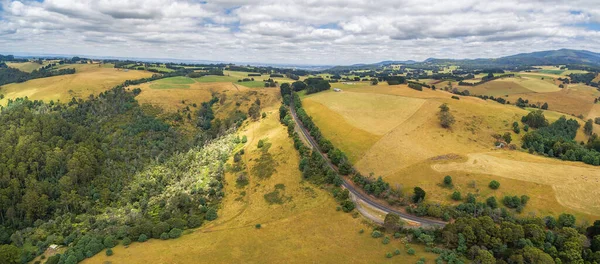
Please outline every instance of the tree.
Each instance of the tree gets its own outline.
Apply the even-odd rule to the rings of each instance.
[[[541,107],[541,109],[546,110],[548,109],[548,104],[546,101]]]
[[[448,175],[446,176],[445,176],[443,181],[444,185],[448,186],[452,186],[452,177]]]
[[[423,189],[419,187],[415,187],[414,190],[413,201],[414,203],[418,203],[424,200],[426,195],[426,193]]]
[[[584,131],[586,135],[591,136],[593,133],[593,121],[592,119],[588,119],[585,124],[584,127]]]
[[[536,128],[544,127],[548,126],[548,122],[545,117],[542,110],[538,110],[530,112],[528,115],[522,117],[521,121],[531,127]]]
[[[168,234],[171,239],[173,239],[177,238],[181,236],[183,232],[182,230],[177,228],[173,228]]]
[[[498,207],[498,204],[496,198],[493,196],[486,198],[486,203],[490,208],[494,209]]]
[[[253,103],[248,110],[248,115],[254,120],[258,120],[260,116],[260,105],[255,103]]]
[[[403,227],[405,223],[404,222],[400,217],[400,216],[394,213],[388,213],[385,218],[384,221],[383,227],[385,228],[387,232],[395,232],[399,230]]]
[[[21,263],[20,257],[21,255],[20,249],[13,245],[1,245],[0,248],[0,263],[13,264]]]
[[[445,102],[444,104],[440,105],[440,109],[439,118],[441,126],[445,128],[449,128],[454,124],[455,120],[452,114],[450,113],[449,108]]]
[[[510,133],[509,132],[505,132],[507,133],[504,133],[502,137],[504,141],[508,144],[510,144],[512,142],[512,138]]]
[[[488,264],[494,264],[496,263],[496,259],[494,258],[493,254],[488,251],[489,250],[480,249],[477,251],[477,255],[474,260],[475,263]]]
[[[108,248],[110,249],[107,249],[105,253],[107,257],[108,256],[112,256],[113,254],[113,253],[112,249]]]
[[[143,234],[141,234],[138,238],[138,242],[146,242],[148,239],[147,235]]]
[[[455,191],[451,196],[452,199],[456,201],[460,201],[462,198],[461,193],[459,191]]]
[[[131,239],[129,237],[125,237],[122,242],[123,245],[126,246],[130,245],[131,243]]]
[[[216,209],[212,208],[209,208],[206,213],[205,218],[206,220],[211,221],[215,220],[218,217]]]
[[[494,180],[492,180],[489,184],[489,186],[490,188],[495,190],[499,188],[500,187],[500,183],[498,181]]]
[[[559,226],[564,227],[572,227],[575,225],[576,219],[574,215],[564,213],[560,215],[559,214],[558,222]]]

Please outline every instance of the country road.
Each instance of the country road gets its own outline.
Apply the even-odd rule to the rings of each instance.
[[[416,216],[399,211],[376,202],[367,195],[356,189],[353,185],[348,182],[349,181],[345,176],[341,176],[343,182],[342,186],[350,191],[354,198],[358,199],[372,207],[387,213],[393,213],[398,215],[406,221],[419,223],[421,227],[428,228],[441,228],[445,226],[446,222]],[[306,138],[312,146],[313,151],[316,150],[323,158],[326,162],[328,166],[337,172],[337,169],[325,155],[321,152],[317,143],[312,137],[300,121],[296,115],[295,109],[292,104],[290,111],[294,120]],[[364,216],[380,224],[381,220],[376,220],[370,215],[365,215],[365,213],[361,211]],[[358,204],[358,201],[354,202]]]

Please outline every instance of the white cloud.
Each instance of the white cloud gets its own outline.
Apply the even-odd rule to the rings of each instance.
[[[485,2],[473,0],[442,1],[424,0],[395,1],[391,0],[303,0],[299,1],[255,0],[198,1],[194,0],[46,0],[41,2],[28,0],[0,0],[0,52],[11,53],[75,54],[83,55],[192,59],[228,61],[319,64],[343,64],[369,62],[391,59],[412,59],[421,60],[429,57],[460,58],[493,57],[537,50],[567,48],[599,50],[600,6],[594,1],[576,0],[572,1],[550,0]]]

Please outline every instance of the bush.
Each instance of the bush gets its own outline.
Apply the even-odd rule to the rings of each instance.
[[[423,201],[425,199],[426,193],[423,189],[419,187],[415,187],[414,190],[413,202],[416,203]]]
[[[495,190],[499,188],[500,187],[500,183],[498,181],[494,180],[492,180],[489,184],[489,186],[490,188]]]
[[[347,213],[352,211],[355,207],[355,205],[352,201],[348,200],[343,200],[345,201],[342,201],[340,205],[341,205],[342,210]]]
[[[107,257],[108,256],[112,256],[113,254],[113,253],[112,249],[108,248],[110,249],[107,249],[105,253]]]
[[[371,235],[373,238],[379,238],[383,236],[383,235],[380,231],[374,230]]]
[[[110,248],[114,247],[116,243],[115,244],[114,237],[109,235],[110,236],[106,236],[103,242],[103,243],[106,248]]]
[[[206,213],[205,218],[205,220],[212,221],[218,218],[217,212],[216,209],[212,208],[209,208]]]
[[[255,227],[257,229],[261,229],[261,224],[256,224]]]
[[[490,197],[486,199],[486,203],[490,208],[495,209],[499,206],[498,205],[496,198],[492,196],[493,197]]]
[[[402,252],[398,249],[397,248],[394,252],[394,255],[400,255],[401,253]]]
[[[386,252],[386,258],[392,258],[393,257],[392,253],[388,252],[387,254]]]
[[[444,177],[443,181],[444,185],[448,186],[452,186],[452,177],[448,175]]]
[[[382,243],[385,244],[389,244],[390,242],[390,238],[386,236],[383,240]]]
[[[258,145],[257,146],[258,148],[262,148],[264,145],[264,143],[262,139],[258,141]]]
[[[459,191],[455,191],[451,196],[452,199],[456,201],[460,201],[462,199],[461,194]]]
[[[161,234],[160,237],[161,240],[168,240],[169,238],[169,237],[168,233],[165,232]]]
[[[188,228],[196,228],[201,226],[202,224],[202,219],[201,217],[196,215],[189,216],[187,224]]]
[[[173,239],[177,238],[181,236],[183,232],[182,230],[177,228],[173,228],[170,232],[169,230],[169,234],[168,234],[171,239]]]
[[[131,240],[129,237],[125,237],[122,241],[122,243],[125,247],[126,246],[130,245],[132,241]]]
[[[415,251],[413,248],[408,248],[407,253],[410,255],[415,255],[416,252]]]
[[[241,140],[241,143],[246,143],[247,141],[247,137],[248,136],[244,135]]]
[[[143,234],[141,234],[138,238],[138,242],[144,242],[148,240],[148,239],[147,235]]]

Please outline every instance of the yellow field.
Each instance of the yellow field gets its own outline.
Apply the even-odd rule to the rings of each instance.
[[[460,86],[459,90],[468,89],[472,94],[493,96],[497,97],[511,94],[534,93],[539,93],[556,92],[561,90],[553,80],[543,80],[530,76],[519,76],[514,78],[504,78],[491,81],[474,87],[464,86]]]
[[[36,62],[18,62],[20,63],[8,62],[6,63],[8,67],[15,68],[21,71],[25,72],[29,72],[29,73],[42,67],[43,66],[50,64],[50,62],[44,61],[43,64],[39,64]]]
[[[500,200],[503,195],[528,195],[533,198],[524,211],[539,214],[555,214],[566,211],[571,212],[584,219],[590,220],[600,215],[600,199],[576,194],[586,189],[591,196],[592,188],[600,187],[591,183],[600,179],[600,175],[593,176],[586,172],[597,168],[578,163],[566,162],[555,159],[545,159],[517,151],[495,150],[493,134],[511,133],[514,145],[521,146],[521,136],[512,132],[512,123],[521,119],[529,111],[512,105],[503,105],[493,101],[461,96],[459,100],[451,99],[452,94],[442,91],[425,90],[421,92],[402,86],[383,85],[347,87],[340,93],[319,93],[303,98],[303,104],[325,136],[350,156],[356,167],[364,174],[375,173],[375,176],[382,176],[392,184],[400,184],[409,193],[414,186],[422,186],[427,192],[429,202],[453,203],[449,197],[453,191],[439,186],[444,176],[450,174],[456,179],[455,187],[466,195],[467,192],[477,193],[482,199],[495,194]],[[400,113],[411,112],[413,115],[405,115],[398,119],[381,116],[374,118],[380,122],[389,123],[375,125],[354,116],[344,109],[360,109],[377,116],[377,109],[392,107],[370,104],[372,98],[380,98],[382,94],[399,97],[398,101],[425,100],[416,111],[415,106],[408,103],[394,105]],[[587,88],[579,86],[580,90],[566,89],[556,92],[531,94],[551,98],[550,106],[561,107],[560,100],[571,97],[589,97]],[[502,159],[484,159],[489,164],[505,164],[506,172],[495,172],[490,165],[479,171],[468,166],[471,156],[485,161],[480,157],[488,157],[490,151],[502,154]],[[450,130],[441,128],[437,115],[441,103],[448,103],[456,122]],[[582,184],[571,184],[576,180],[575,175],[566,176],[563,182],[558,176],[573,171],[579,171],[578,167],[590,179]],[[543,168],[550,162],[556,167],[553,177],[536,172],[528,173],[528,166]],[[393,128],[381,136],[366,130],[369,125],[381,128]],[[500,181],[503,185],[499,191],[491,191],[486,185],[493,179]],[[552,122],[564,114],[553,111],[546,111],[546,117]],[[513,162],[520,162],[521,174],[509,170]],[[355,100],[343,99],[342,95],[351,98],[355,96],[366,102],[358,104]],[[576,138],[580,142],[588,139],[580,130]],[[578,105],[571,105],[572,108],[579,109],[587,114],[590,110]],[[479,187],[473,188],[467,187],[472,180]],[[459,164],[449,168],[448,162]],[[595,131],[600,131],[599,127],[595,125]],[[508,97],[511,102],[517,98]],[[583,125],[583,120],[575,118]],[[355,133],[356,129],[364,133]]]
[[[326,92],[314,97],[309,97],[305,100],[315,101],[317,103],[326,104],[328,108],[340,114],[352,125],[373,134],[382,135],[387,133],[399,124],[403,122],[415,113],[423,104],[425,100],[421,99],[378,94],[366,97],[362,94],[349,92]]]
[[[127,72],[119,71],[117,69],[103,68],[96,65],[89,65],[85,64],[74,68],[76,68],[76,74],[65,75],[36,79],[21,83],[8,84],[0,87],[0,93],[6,95],[4,99],[0,100],[0,104],[5,105],[8,99],[22,97],[26,96],[30,99],[34,100],[55,101],[59,100],[63,102],[69,101],[72,97],[81,98],[85,98],[91,95],[96,95],[117,85],[122,83],[126,80],[130,80],[150,77],[153,73],[142,71],[137,71],[131,70]],[[74,66],[63,66],[72,68]]]
[[[423,256],[430,262],[437,256],[425,252],[422,246],[412,245],[417,251],[417,256],[409,256],[400,241],[393,239],[389,245],[382,244],[381,239],[370,238],[370,226],[364,223],[361,218],[354,218],[349,214],[334,210],[338,206],[329,193],[313,185],[303,181],[298,168],[299,157],[285,128],[278,121],[277,104],[273,103],[270,108],[266,109],[268,118],[249,124],[239,133],[248,136],[248,142],[245,146],[244,162],[252,166],[261,153],[256,147],[258,141],[265,138],[273,145],[268,149],[276,161],[276,173],[267,179],[260,179],[252,176],[252,169],[248,170],[250,183],[241,189],[235,186],[235,174],[226,174],[225,196],[220,210],[218,219],[186,234],[179,239],[163,241],[154,239],[144,243],[134,243],[127,248],[120,246],[115,247],[113,256],[108,257],[101,253],[83,263],[162,263],[354,263],[381,263],[404,262],[413,263]],[[267,193],[274,191],[274,184],[285,184],[284,195],[292,199],[280,205],[269,205],[263,197]],[[385,258],[385,254],[397,248],[402,251],[401,255],[389,259]],[[262,224],[260,229],[255,228],[255,224]],[[358,234],[360,229],[366,230],[363,234]]]
[[[446,173],[453,171],[464,171],[468,173],[483,173],[518,180],[536,183],[551,186],[559,203],[567,207],[589,214],[600,214],[600,198],[596,193],[600,186],[600,171],[596,166],[585,165],[580,162],[565,162],[554,159],[539,157],[520,152],[501,152],[496,155],[485,153],[469,154],[467,162],[454,162],[446,164],[433,164],[435,170]]]

